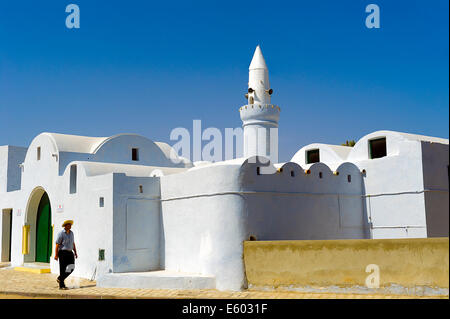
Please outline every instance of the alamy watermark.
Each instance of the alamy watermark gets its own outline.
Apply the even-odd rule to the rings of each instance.
[[[170,134],[170,140],[175,142],[172,146],[170,157],[171,161],[176,164],[180,163],[184,157],[195,162],[201,161],[216,162],[238,158],[246,157],[250,163],[258,163],[262,164],[261,173],[273,173],[273,169],[271,169],[269,163],[278,163],[278,128],[273,128],[253,127],[247,128],[247,134],[245,134],[244,129],[240,127],[234,128],[224,128],[224,135],[220,129],[213,127],[209,127],[202,129],[202,120],[193,120],[192,132],[186,128],[182,127],[178,127],[173,129]],[[247,155],[245,151],[247,148]]]
[[[368,266],[367,264],[365,271],[366,273],[370,273],[370,275],[366,277],[365,283],[367,288],[379,288],[380,284],[380,269],[378,265],[376,264],[369,264]]]
[[[377,29],[380,28],[380,9],[378,5],[374,4],[368,4],[365,9],[366,13],[370,13],[366,18],[365,23],[366,27],[370,29],[375,28]]]
[[[70,29],[74,28],[79,30],[80,26],[80,9],[78,5],[74,4],[70,4],[66,6],[65,12],[70,14],[66,17],[65,23],[66,27]]]
[[[193,120],[192,133],[187,129],[183,127],[178,127],[173,129],[170,134],[170,141],[177,141],[172,147],[176,154],[193,161],[206,161],[215,162],[242,157],[243,153],[243,129],[239,127],[237,128],[225,128],[224,138],[221,130],[214,127],[209,127],[203,130],[201,120]],[[174,156],[170,158],[176,163],[180,160]]]
[[[70,4],[65,7],[65,12],[70,14],[66,18],[65,23],[66,27],[70,29],[80,29],[80,7],[76,4]],[[372,29],[372,28],[379,29],[380,27],[380,7],[376,4],[370,4],[365,7],[365,12],[370,14],[365,18],[365,24],[367,28]]]

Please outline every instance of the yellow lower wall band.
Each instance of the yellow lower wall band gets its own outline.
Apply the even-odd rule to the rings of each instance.
[[[449,286],[449,238],[425,238],[423,239],[378,239],[356,240],[321,240],[289,241],[244,241],[244,259],[246,275],[249,285],[273,288],[282,287],[339,287],[343,288],[356,287],[367,287],[367,281],[374,268],[379,268],[379,288],[396,286],[410,288],[424,287],[447,291]]]

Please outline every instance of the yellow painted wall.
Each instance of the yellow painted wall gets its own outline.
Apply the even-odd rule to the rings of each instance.
[[[281,286],[302,287],[323,287],[332,286],[343,287],[366,286],[366,278],[371,274],[366,272],[367,265],[372,264],[378,265],[380,271],[379,276],[380,289],[394,284],[409,288],[421,286],[426,287],[449,288],[449,238],[427,238],[425,239],[391,239],[335,240],[288,241],[244,241],[244,260],[247,279],[250,285],[260,287],[277,287]]]

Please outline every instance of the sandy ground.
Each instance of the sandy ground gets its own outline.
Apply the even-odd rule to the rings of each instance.
[[[276,290],[266,291],[249,290],[239,291],[220,291],[213,289],[185,290],[165,289],[138,289],[116,288],[101,288],[96,286],[96,282],[81,278],[71,277],[67,280],[66,285],[72,289],[66,290],[59,290],[56,280],[57,275],[48,273],[46,274],[39,274],[17,271],[7,267],[0,267],[0,299],[65,299],[80,298],[95,299],[114,298],[139,299],[143,298],[158,299],[448,299],[448,296],[431,296],[427,297],[395,295],[373,294],[335,293],[316,293],[300,292]]]

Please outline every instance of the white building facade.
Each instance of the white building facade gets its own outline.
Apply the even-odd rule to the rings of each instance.
[[[64,220],[74,219],[73,231],[79,255],[73,276],[97,280],[97,285],[145,288],[210,288],[238,290],[246,286],[243,258],[243,240],[285,240],[448,237],[449,211],[449,163],[448,140],[389,131],[378,131],[362,137],[354,147],[319,144],[311,144],[301,148],[288,163],[274,163],[278,150],[278,123],[280,108],[271,104],[268,69],[258,46],[249,69],[248,104],[240,108],[244,131],[244,158],[201,165],[177,156],[170,146],[133,134],[121,134],[106,138],[86,137],[52,133],[41,133],[26,147],[0,146],[0,189],[1,261],[10,261],[13,267],[37,262],[48,263],[53,273],[59,273],[58,263],[53,259],[55,238]]]

